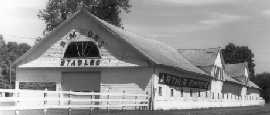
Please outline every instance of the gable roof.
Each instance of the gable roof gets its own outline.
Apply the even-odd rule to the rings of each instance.
[[[96,24],[98,28],[104,30],[110,34],[116,38],[114,39],[119,39],[123,41],[133,47],[136,51],[140,53],[144,56],[151,62],[158,65],[162,65],[177,68],[182,70],[196,73],[201,74],[205,74],[205,72],[201,70],[192,64],[187,60],[180,54],[177,51],[177,50],[165,44],[155,40],[150,39],[146,39],[143,37],[136,35],[125,30],[121,29],[106,22],[91,14],[90,14],[84,7],[74,14],[69,18],[59,25],[56,29],[46,36],[42,40],[26,53],[14,62],[15,65],[18,65],[22,63],[26,63],[37,58],[38,57],[44,52],[54,43],[59,40],[61,35],[62,37],[65,33],[74,28],[66,28],[71,23],[82,16],[88,20],[92,20],[93,21],[91,22]],[[74,27],[80,28],[80,26],[76,25]],[[86,22],[84,23],[88,23],[90,22]]]
[[[246,61],[245,63],[229,64],[225,64],[225,72],[234,79],[239,83],[240,82],[242,84],[246,84],[244,83],[243,83],[243,79],[245,79],[245,68],[247,68],[248,67]],[[249,87],[255,88],[259,88],[259,86],[258,86],[254,83],[251,81],[249,79],[246,85]]]
[[[235,83],[241,85],[245,85],[245,84],[233,78],[229,75],[226,73],[224,75],[224,79],[225,81]]]
[[[241,84],[246,84],[245,81],[246,78],[245,73],[246,63],[239,63],[235,64],[225,64],[225,72],[231,77],[239,82],[243,83]]]
[[[207,49],[178,49],[179,54],[180,53],[193,64],[196,66],[209,66],[213,65],[217,57],[218,53],[220,50],[220,48],[211,48]]]
[[[217,58],[217,56],[221,50],[221,48],[219,47],[217,48],[200,49],[178,49],[178,52],[181,54],[194,65],[199,68],[205,72],[209,75],[211,75],[211,72]],[[221,63],[223,63],[224,65],[224,60],[221,53],[220,52],[221,59]]]
[[[245,68],[247,67],[246,63],[238,63],[236,64],[225,64],[225,71],[230,75],[233,77],[245,77]]]

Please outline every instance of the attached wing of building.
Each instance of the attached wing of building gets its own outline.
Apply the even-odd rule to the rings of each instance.
[[[259,88],[256,84],[249,80],[249,73],[247,63],[239,63],[235,64],[226,64],[225,66],[225,70],[227,74],[233,78],[235,82],[249,87],[255,88]]]

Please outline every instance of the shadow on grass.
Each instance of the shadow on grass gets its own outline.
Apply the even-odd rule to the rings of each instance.
[[[164,111],[160,110],[154,111],[99,111],[90,112],[89,110],[72,110],[71,115],[270,115],[270,105],[266,105],[264,106],[260,106],[240,107],[220,108],[199,109],[187,110],[174,110]],[[47,111],[47,115],[68,115],[68,110],[66,109],[51,109]],[[43,110],[23,110],[25,111],[20,111],[19,115],[44,115]],[[0,115],[15,115],[15,111],[0,111]]]

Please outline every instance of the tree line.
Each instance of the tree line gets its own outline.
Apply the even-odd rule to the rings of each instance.
[[[15,71],[14,67],[12,70],[11,66],[13,65],[11,65],[17,58],[21,56],[31,48],[31,46],[25,43],[10,42],[6,42],[3,37],[4,36],[0,35],[0,69],[1,74],[0,74],[2,78],[9,81],[11,80],[12,84],[14,84],[15,78]]]

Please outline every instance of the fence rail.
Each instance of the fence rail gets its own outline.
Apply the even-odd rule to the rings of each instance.
[[[38,109],[55,109],[59,108],[64,109],[74,109],[72,108],[81,109],[104,109],[108,110],[112,109],[137,110],[137,109],[144,110],[148,109],[149,103],[149,99],[148,95],[144,94],[131,94],[123,92],[124,93],[113,93],[105,92],[107,93],[93,92],[83,92],[63,91],[31,90],[26,90],[6,89],[0,89],[0,110],[15,110]],[[6,98],[3,93],[8,93],[12,95]]]
[[[264,105],[265,102],[264,99],[257,94],[251,94],[240,96],[235,94],[229,93],[222,93],[206,91],[204,92],[180,92],[172,94],[161,95],[157,95],[155,98],[155,110],[161,109],[165,110],[174,109],[198,109],[202,108],[219,107],[232,107],[247,106]]]

